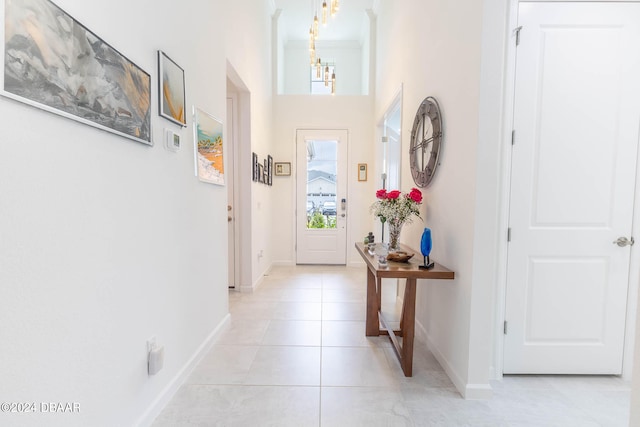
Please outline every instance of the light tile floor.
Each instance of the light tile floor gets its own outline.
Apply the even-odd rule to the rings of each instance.
[[[230,291],[231,324],[219,337],[212,349],[156,420],[153,426],[325,426],[329,427],[382,426],[628,426],[630,385],[617,377],[553,376],[510,376],[492,383],[494,397],[487,401],[463,400],[424,343],[416,342],[413,378],[404,377],[387,337],[364,337],[366,275],[364,268],[299,266],[274,268],[255,292],[247,294]],[[398,308],[393,302],[394,286],[384,286],[383,310],[392,319],[398,319]]]

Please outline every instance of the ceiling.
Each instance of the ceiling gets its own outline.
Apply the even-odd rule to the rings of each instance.
[[[334,18],[328,16],[326,28],[320,24],[318,41],[350,41],[361,40],[365,28],[366,10],[373,8],[374,0],[340,0],[340,9]],[[322,0],[275,0],[276,9],[281,9],[282,13],[280,19],[281,29],[284,33],[284,40],[308,40],[309,32],[314,16],[314,5],[318,12],[318,19],[322,21],[321,11]]]

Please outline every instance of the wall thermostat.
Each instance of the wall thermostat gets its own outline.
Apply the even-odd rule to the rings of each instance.
[[[166,149],[170,151],[175,152],[179,151],[181,143],[181,138],[180,134],[174,132],[170,129],[165,129],[165,145]]]

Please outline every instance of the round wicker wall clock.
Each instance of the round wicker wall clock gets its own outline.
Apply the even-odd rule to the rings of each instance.
[[[422,101],[416,113],[411,134],[410,147],[410,166],[412,175],[415,182],[418,187],[427,187],[431,182],[435,174],[438,164],[438,159],[443,137],[443,130],[441,113],[438,103],[434,97],[429,96]]]

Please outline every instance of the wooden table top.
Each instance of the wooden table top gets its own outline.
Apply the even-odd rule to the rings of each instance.
[[[366,263],[368,267],[377,277],[386,278],[402,278],[425,279],[454,279],[455,275],[452,271],[436,262],[432,269],[427,270],[418,268],[423,262],[423,257],[420,252],[401,244],[400,249],[410,254],[414,252],[415,256],[406,263],[388,261],[388,266],[385,268],[380,268],[378,264],[378,257],[375,255],[370,255],[363,242],[356,242],[355,247]],[[377,243],[375,248],[379,248],[380,243]]]

